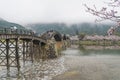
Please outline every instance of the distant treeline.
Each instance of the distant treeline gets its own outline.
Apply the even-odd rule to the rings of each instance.
[[[106,35],[107,34],[107,30],[112,26],[114,26],[114,24],[102,24],[98,23],[100,24],[95,23],[97,24],[93,23],[87,23],[75,24],[69,25],[62,23],[53,23],[45,24],[41,24],[37,23],[39,24],[29,24],[28,23],[27,28],[30,28],[34,30],[38,33],[42,33],[48,30],[55,30],[61,32],[59,33],[68,34],[74,35],[83,33],[86,34],[91,35],[95,34],[102,35]],[[120,33],[120,29],[117,29],[115,34],[119,35]]]
[[[110,23],[106,24],[98,23],[85,23],[73,24],[69,25],[64,23],[47,23],[49,24],[45,23],[44,24],[42,23],[38,23],[36,24],[30,24],[26,25],[26,28],[34,30],[35,32],[36,30],[36,33],[40,34],[46,31],[50,30],[54,30],[58,31],[63,34],[77,35],[83,33],[89,35],[97,34],[100,35],[105,35],[107,34],[107,30],[112,26],[115,26],[115,24]],[[14,23],[9,22],[1,18],[0,19],[0,28],[9,28],[15,26],[18,28],[16,29],[25,29],[25,27],[22,26],[22,25]],[[120,28],[118,28],[115,32],[115,34],[120,35]]]

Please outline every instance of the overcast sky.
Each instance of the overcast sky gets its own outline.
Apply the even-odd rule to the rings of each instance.
[[[89,21],[93,22],[95,20],[95,16],[94,18],[91,14],[85,12],[85,7],[82,5],[86,3],[87,4],[91,6],[95,4],[96,4],[96,6],[100,7],[104,5],[103,0],[0,0],[0,17],[8,21],[13,22],[19,23],[22,24],[27,23],[42,22],[40,23],[45,22],[59,22],[72,23],[76,22],[75,23],[87,21],[87,22]]]

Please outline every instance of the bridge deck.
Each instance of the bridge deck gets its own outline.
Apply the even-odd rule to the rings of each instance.
[[[46,43],[46,40],[40,37],[35,35],[33,31],[29,30],[19,29],[13,30],[9,28],[4,28],[0,29],[0,39],[18,39],[16,38],[20,39],[31,40],[39,41],[45,43]]]
[[[0,34],[0,39],[18,39],[16,38],[21,39],[32,40],[39,41],[45,43],[46,43],[46,40],[42,39],[41,37],[29,35],[19,34]]]
[[[53,40],[54,43],[54,40],[60,42],[58,41],[63,41],[62,38],[61,34],[55,31],[48,31],[44,34],[40,36],[35,35],[35,33],[31,31],[22,29],[14,29],[14,30],[9,28],[5,28],[1,29],[0,27],[0,65],[5,66],[6,66],[8,71],[10,71],[10,67],[16,66],[19,72],[21,64],[20,61],[22,61],[24,65],[25,63],[26,65],[25,61],[30,61],[32,62],[36,60],[37,61],[39,61],[41,59],[45,59],[52,56],[53,57],[55,57],[57,52],[56,50],[55,52],[55,48],[56,44],[51,44],[51,41],[50,44],[46,44],[49,40]]]

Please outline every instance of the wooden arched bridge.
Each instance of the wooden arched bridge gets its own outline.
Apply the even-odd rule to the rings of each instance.
[[[0,29],[0,65],[2,66],[6,66],[8,71],[9,69],[10,71],[10,67],[15,67],[19,70],[18,71],[20,70],[21,63],[20,65],[20,60],[22,60],[25,65],[25,61],[29,61],[28,60],[32,62],[35,61],[39,61],[40,59],[51,58],[57,57],[59,55],[59,51],[63,48],[65,48],[67,46],[65,41],[60,33],[56,31],[51,30],[46,32],[42,34],[40,35],[42,36],[36,36],[34,33],[34,32],[26,30],[18,29],[14,30],[7,28],[4,28]]]

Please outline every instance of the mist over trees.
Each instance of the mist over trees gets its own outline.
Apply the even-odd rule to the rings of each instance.
[[[85,23],[73,24],[69,25],[62,23],[53,23],[43,24],[37,23],[39,24],[28,24],[26,27],[31,29],[37,32],[38,33],[42,33],[48,30],[54,30],[58,31],[63,34],[77,35],[83,33],[89,35],[95,35],[93,34],[102,35],[107,35],[107,30],[112,26],[114,26],[114,24],[110,23],[106,24],[98,23]],[[120,29],[117,29],[116,34],[119,35]]]
[[[84,22],[84,23],[73,24],[69,25],[64,23],[45,23],[29,24],[25,26],[25,27],[32,30],[38,34],[42,34],[42,33],[47,31],[50,30],[54,30],[58,31],[63,34],[76,35],[82,34],[93,35],[95,34],[100,35],[107,35],[107,31],[110,27],[116,25],[112,23],[103,24],[105,23],[88,23]],[[19,29],[25,29],[23,26],[18,24],[9,22],[3,19],[0,19],[0,28],[10,28],[11,26],[15,26]],[[120,35],[120,29],[118,29],[120,28],[116,29],[115,34]]]

